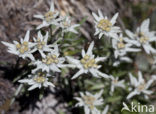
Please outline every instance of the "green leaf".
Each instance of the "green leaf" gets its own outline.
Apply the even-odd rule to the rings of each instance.
[[[95,90],[104,88],[104,84],[100,83],[102,84],[97,84],[90,88],[91,90]]]
[[[111,96],[113,97],[109,97],[107,100],[108,102],[113,103],[114,103],[120,100],[121,98],[121,96]]]
[[[85,23],[86,19],[87,21],[88,16],[84,17],[80,22],[80,26],[81,25],[84,23]]]
[[[66,113],[61,110],[58,110],[58,113],[60,114],[64,114]]]

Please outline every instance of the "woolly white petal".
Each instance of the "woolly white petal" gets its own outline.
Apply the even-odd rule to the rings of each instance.
[[[144,81],[141,71],[138,71],[138,79],[139,83],[143,83]]]
[[[40,19],[44,19],[44,16],[42,15],[34,15],[33,17]]]
[[[99,91],[101,92],[95,94],[96,99],[100,98],[102,96],[103,92],[103,90]]]
[[[51,1],[50,10],[50,11],[54,12],[55,9],[53,1]]]
[[[101,19],[102,17],[103,19],[103,15],[100,9],[98,9],[98,13]]]
[[[40,23],[39,27],[38,25],[36,29],[41,29],[41,28],[49,26],[49,24],[45,21],[43,21],[41,25]]]
[[[80,64],[79,60],[73,58],[68,56],[66,56],[67,60],[72,63],[76,65]]]
[[[82,49],[81,54],[83,58],[85,55],[86,55],[84,49]]]
[[[61,70],[55,65],[51,65],[50,68],[52,71],[57,72],[61,72]]]
[[[55,85],[50,82],[46,82],[48,86],[56,87],[55,86]]]
[[[47,57],[46,56],[43,52],[42,50],[38,50],[42,57],[43,58]]]
[[[107,114],[109,107],[109,105],[106,105],[105,109],[103,110],[102,114]]]
[[[104,61],[108,58],[106,57],[98,57],[94,60],[97,62],[102,61]]]
[[[97,70],[97,73],[101,76],[105,78],[109,78],[109,76],[108,75]]]
[[[2,45],[3,44],[9,48],[15,48],[15,45],[7,42],[2,41]]]
[[[118,18],[118,13],[116,13],[112,18],[110,22],[112,23],[113,26],[116,22],[117,16]]]
[[[130,58],[126,57],[121,57],[120,59],[121,61],[125,61],[131,63],[132,61]]]
[[[147,32],[149,31],[149,25],[150,21],[151,20],[147,19],[143,21],[140,28],[141,28],[141,31],[146,33]]]
[[[134,39],[134,35],[131,31],[127,30],[125,31],[128,36],[132,39]]]
[[[85,114],[89,114],[90,112],[89,108],[86,106],[84,107],[85,113]]]
[[[79,76],[84,73],[84,70],[80,70],[71,78],[73,79],[77,78]]]
[[[92,41],[88,49],[86,54],[88,55],[92,55],[92,51],[94,46],[94,42]]]
[[[95,77],[99,78],[98,73],[97,75],[97,70],[91,69],[89,69],[90,73]]]
[[[144,93],[148,95],[150,95],[154,92],[153,91],[147,90],[143,90],[143,94]]]
[[[30,79],[21,79],[23,80],[19,80],[18,82],[23,83],[29,83]]]
[[[31,86],[28,90],[29,91],[30,91],[38,87],[38,84],[35,84]]]
[[[129,99],[138,94],[139,93],[135,90],[131,92],[127,97],[127,99]]]
[[[27,54],[26,56],[33,61],[35,61],[35,59],[33,55],[31,54]]]
[[[29,39],[30,32],[29,29],[26,33],[24,40],[25,41],[27,41],[28,43]]]
[[[138,82],[136,78],[130,73],[129,72],[130,81],[132,85],[136,87]]]

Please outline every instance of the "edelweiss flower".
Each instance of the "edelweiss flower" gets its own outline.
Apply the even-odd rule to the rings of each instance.
[[[100,16],[98,16],[94,13],[91,14],[94,16],[95,20],[95,26],[96,30],[95,35],[98,35],[99,33],[99,39],[104,35],[110,37],[115,38],[117,34],[117,33],[121,32],[120,27],[114,26],[114,25],[116,22],[117,16],[118,18],[118,13],[117,13],[113,16],[111,20],[110,21],[106,15],[105,18],[100,10],[98,10],[98,15]]]
[[[76,34],[78,33],[75,29],[75,28],[81,26],[78,24],[73,24],[72,26],[70,18],[67,16],[65,18],[64,16],[61,22],[60,21],[60,26],[62,29],[62,31],[63,33],[68,32],[72,32]]]
[[[42,14],[38,15],[34,15],[34,17],[42,20],[43,21],[42,24],[41,24],[36,28],[38,29],[49,26],[50,25],[59,25],[58,22],[59,21],[62,19],[58,18],[57,18],[59,14],[59,12],[55,10],[54,5],[54,4],[55,3],[51,2],[50,10],[46,13],[44,14],[46,15],[40,15]]]
[[[99,114],[99,110],[95,107],[98,106],[99,106],[103,104],[103,99],[99,97],[103,96],[102,95],[103,91],[101,90],[100,92],[95,94],[95,95],[90,94],[92,93],[86,92],[86,95],[85,95],[82,93],[80,93],[81,98],[79,97],[75,97],[75,99],[79,102],[75,105],[80,107],[83,106],[84,108],[85,114],[91,114],[89,113],[95,114]]]
[[[123,56],[128,52],[136,52],[140,51],[140,49],[132,48],[131,49],[132,44],[125,41],[128,41],[125,39],[128,39],[122,36],[124,35],[120,34],[118,37],[118,34],[116,38],[112,40],[112,46],[115,50],[114,51],[115,58],[118,58],[118,56]]]
[[[2,41],[3,44],[8,47],[8,52],[19,56],[20,57],[22,57],[24,59],[28,57],[29,58],[33,61],[35,60],[32,54],[35,50],[32,50],[32,47],[36,44],[29,42],[29,37],[30,31],[27,31],[27,32],[24,39],[21,38],[20,41],[21,42],[13,41],[14,44],[13,44],[6,42]]]
[[[125,88],[124,81],[125,80],[120,80],[119,82],[118,77],[115,78],[114,76],[110,75],[111,83],[111,92],[114,92],[115,87],[118,87]]]
[[[135,34],[128,30],[126,30],[127,35],[132,39],[127,39],[128,42],[130,42],[135,45],[139,47],[143,47],[146,53],[148,54],[152,53],[156,53],[156,50],[151,46],[150,42],[156,41],[156,39],[155,32],[152,31],[151,33],[149,30],[149,25],[150,21],[151,20],[147,19],[143,21],[140,27],[138,27]]]
[[[35,45],[36,44],[34,48],[35,48],[35,52],[36,51],[38,50],[42,57],[45,58],[46,54],[45,56],[44,52],[50,52],[53,50],[49,47],[53,47],[53,45],[47,45],[48,37],[48,31],[45,36],[42,35],[40,31],[39,30],[37,38],[38,39],[34,38]]]
[[[35,72],[40,69],[42,69],[42,71],[46,71],[47,72],[52,71],[57,72],[61,72],[61,70],[59,68],[70,66],[71,65],[66,65],[62,63],[65,61],[65,58],[61,57],[58,56],[60,55],[59,52],[58,48],[57,43],[54,47],[54,50],[47,54],[45,58],[42,58],[42,61],[38,60],[32,63],[32,64],[37,66],[37,68],[32,71]]]
[[[34,89],[37,88],[46,87],[50,86],[54,87],[54,85],[50,82],[48,82],[48,78],[50,75],[50,74],[43,72],[36,72],[33,74],[29,75],[29,79],[23,79],[18,81],[21,83],[27,83],[27,84],[32,86],[28,89],[29,91]]]
[[[130,72],[129,76],[130,76],[131,85],[135,87],[135,88],[127,97],[127,99],[129,99],[136,95],[140,95],[142,92],[144,94],[145,98],[148,98],[147,94],[148,95],[149,95],[153,93],[153,91],[147,89],[152,85],[150,84],[154,83],[152,82],[156,80],[156,76],[154,74],[152,77],[146,84],[145,80],[143,78],[142,74],[139,70],[138,75],[138,81]]]
[[[102,66],[97,64],[97,63],[101,61],[103,61],[107,58],[105,57],[100,57],[94,58],[94,54],[93,56],[92,52],[94,44],[94,42],[92,42],[89,47],[87,52],[85,54],[84,48],[82,51],[82,59],[80,60],[75,59],[71,57],[67,57],[68,61],[75,65],[78,69],[79,67],[79,71],[71,78],[74,79],[81,75],[81,74],[90,72],[93,76],[98,77],[99,77],[99,75],[105,78],[108,78],[108,75],[99,71],[98,69]]]

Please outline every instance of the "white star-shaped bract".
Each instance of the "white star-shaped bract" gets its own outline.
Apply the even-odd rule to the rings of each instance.
[[[42,24],[41,24],[36,28],[38,29],[42,29],[40,28],[46,27],[51,25],[55,25],[58,26],[59,24],[59,20],[60,22],[61,18],[56,18],[59,16],[59,12],[55,10],[54,5],[54,4],[51,0],[51,4],[50,9],[46,14],[45,12],[45,15],[40,14],[36,15],[34,15],[34,17],[42,20]]]
[[[153,91],[149,90],[148,90],[152,83],[156,80],[156,76],[155,75],[151,76],[151,79],[146,83],[144,79],[143,78],[141,71],[139,71],[138,74],[138,81],[130,72],[129,74],[131,85],[135,87],[135,88],[132,92],[131,91],[127,97],[127,99],[129,99],[136,95],[140,95],[142,92],[144,94],[145,98],[148,98],[147,94],[148,95],[149,95],[153,93]]]
[[[119,82],[118,77],[113,77],[115,76],[110,75],[111,83],[111,92],[114,92],[115,87],[118,87],[125,88],[124,81],[125,80],[120,80]]]
[[[38,50],[42,57],[45,58],[45,56],[46,56],[44,52],[51,52],[52,51],[51,47],[55,47],[53,45],[49,45],[47,44],[48,38],[48,33],[47,31],[45,36],[42,35],[40,31],[39,30],[37,37],[38,38],[33,38],[34,40],[35,45],[34,48],[36,52]]]
[[[88,92],[85,93],[87,94],[83,94],[81,91],[80,94],[81,97],[75,97],[75,99],[79,102],[75,105],[81,107],[82,107],[83,105],[85,114],[100,114],[100,111],[95,107],[98,106],[99,106],[103,104],[103,99],[101,98],[103,91],[102,90],[98,93],[97,93],[94,95]]]
[[[118,58],[118,56],[123,56],[127,54],[127,52],[138,52],[142,50],[135,48],[130,47],[133,45],[131,43],[127,42],[126,38],[127,39],[128,38],[123,37],[123,34],[120,34],[119,36],[118,34],[116,38],[112,40],[112,46],[114,49],[114,54],[115,58]]]
[[[156,37],[155,34],[156,32],[153,31],[149,31],[149,27],[150,21],[151,20],[147,19],[143,21],[140,27],[138,27],[135,33],[130,32],[132,31],[126,30],[126,34],[128,35],[130,39],[127,39],[128,42],[138,47],[143,47],[143,48],[147,54],[154,53],[156,53],[156,50],[152,47],[150,43],[154,41],[156,41]]]
[[[63,33],[68,32],[72,32],[76,34],[78,33],[75,29],[81,25],[79,24],[73,24],[72,25],[71,20],[69,16],[62,17],[62,21],[61,19],[59,26],[63,29],[62,30]]]
[[[23,38],[20,39],[20,42],[14,41],[13,40],[13,44],[11,43],[6,42],[2,41],[3,44],[8,47],[8,52],[12,54],[18,55],[20,57],[24,59],[27,58],[31,59],[33,62],[35,60],[32,54],[35,50],[31,48],[33,48],[35,44],[31,42],[29,42],[29,37],[30,31],[27,31],[25,36],[23,40]]]
[[[30,75],[27,76],[30,78],[26,79],[22,79],[17,82],[24,83],[26,83],[32,87],[29,87],[28,90],[30,91],[34,89],[37,88],[41,89],[39,88],[43,87],[47,87],[50,86],[55,87],[53,83],[52,85],[52,83],[48,81],[48,77],[52,76],[48,73],[42,72],[37,72],[33,73]]]
[[[96,30],[95,35],[99,35],[99,39],[104,35],[108,37],[110,37],[115,38],[118,32],[119,33],[121,32],[120,27],[116,26],[113,25],[116,23],[117,16],[118,18],[118,13],[117,13],[113,16],[111,20],[109,20],[107,16],[103,16],[102,12],[99,10],[98,11],[98,15],[97,15],[94,13],[92,13],[92,14],[95,19],[94,23],[95,21],[95,28]]]
[[[110,77],[106,74],[99,71],[98,69],[101,68],[101,65],[96,64],[98,63],[98,62],[106,60],[107,57],[97,57],[95,58],[92,52],[94,46],[94,42],[92,42],[89,47],[86,53],[85,52],[83,48],[81,55],[82,53],[82,59],[80,60],[78,60],[68,56],[67,59],[70,63],[71,61],[71,64],[76,65],[74,66],[80,70],[71,78],[73,79],[77,78],[79,76],[84,73],[89,73],[89,72],[93,75],[91,76],[97,77],[101,76],[105,78],[106,78]]]

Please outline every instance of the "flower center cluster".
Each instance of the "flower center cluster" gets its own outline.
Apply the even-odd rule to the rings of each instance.
[[[37,47],[38,49],[42,49],[45,44],[45,42],[40,40],[38,37],[37,42]]]
[[[141,32],[138,34],[140,43],[145,43],[150,39],[144,35],[145,34]]]
[[[28,42],[24,41],[21,45],[20,43],[16,44],[17,51],[18,49],[20,53],[23,54],[28,51],[29,47],[28,49]]]
[[[145,83],[141,83],[137,88],[140,92],[141,91],[145,89],[146,84]]]
[[[42,59],[42,62],[48,65],[53,64],[51,63],[56,63],[56,65],[59,61],[56,55],[52,54],[54,55],[48,55],[46,58]]]
[[[45,77],[39,76],[37,77],[36,78],[35,76],[34,81],[38,83],[43,83],[45,81]]]
[[[45,76],[46,74],[42,72],[38,72],[37,74],[38,76],[34,78],[34,81],[38,83],[42,83],[45,82]]]
[[[87,95],[83,97],[83,99],[86,105],[88,105],[90,109],[93,109],[94,107],[94,103],[96,99],[95,98],[95,97]]]
[[[117,84],[118,82],[117,78],[116,80],[115,78],[113,81],[113,84]]]
[[[117,46],[120,50],[121,49],[125,48],[125,45],[123,41],[123,38],[120,38],[119,43],[118,41]]]
[[[46,12],[44,16],[47,22],[51,21],[54,17],[55,12],[49,11],[47,13]]]
[[[104,31],[109,32],[111,29],[112,24],[109,20],[105,19],[101,19],[98,24],[97,27],[103,30]]]
[[[69,27],[71,25],[66,21],[63,22],[64,27]]]
[[[93,67],[93,68],[97,68],[97,63],[96,65],[95,59],[92,58],[91,60],[90,56],[86,55],[81,59],[81,63],[82,63],[84,68],[87,69]]]

